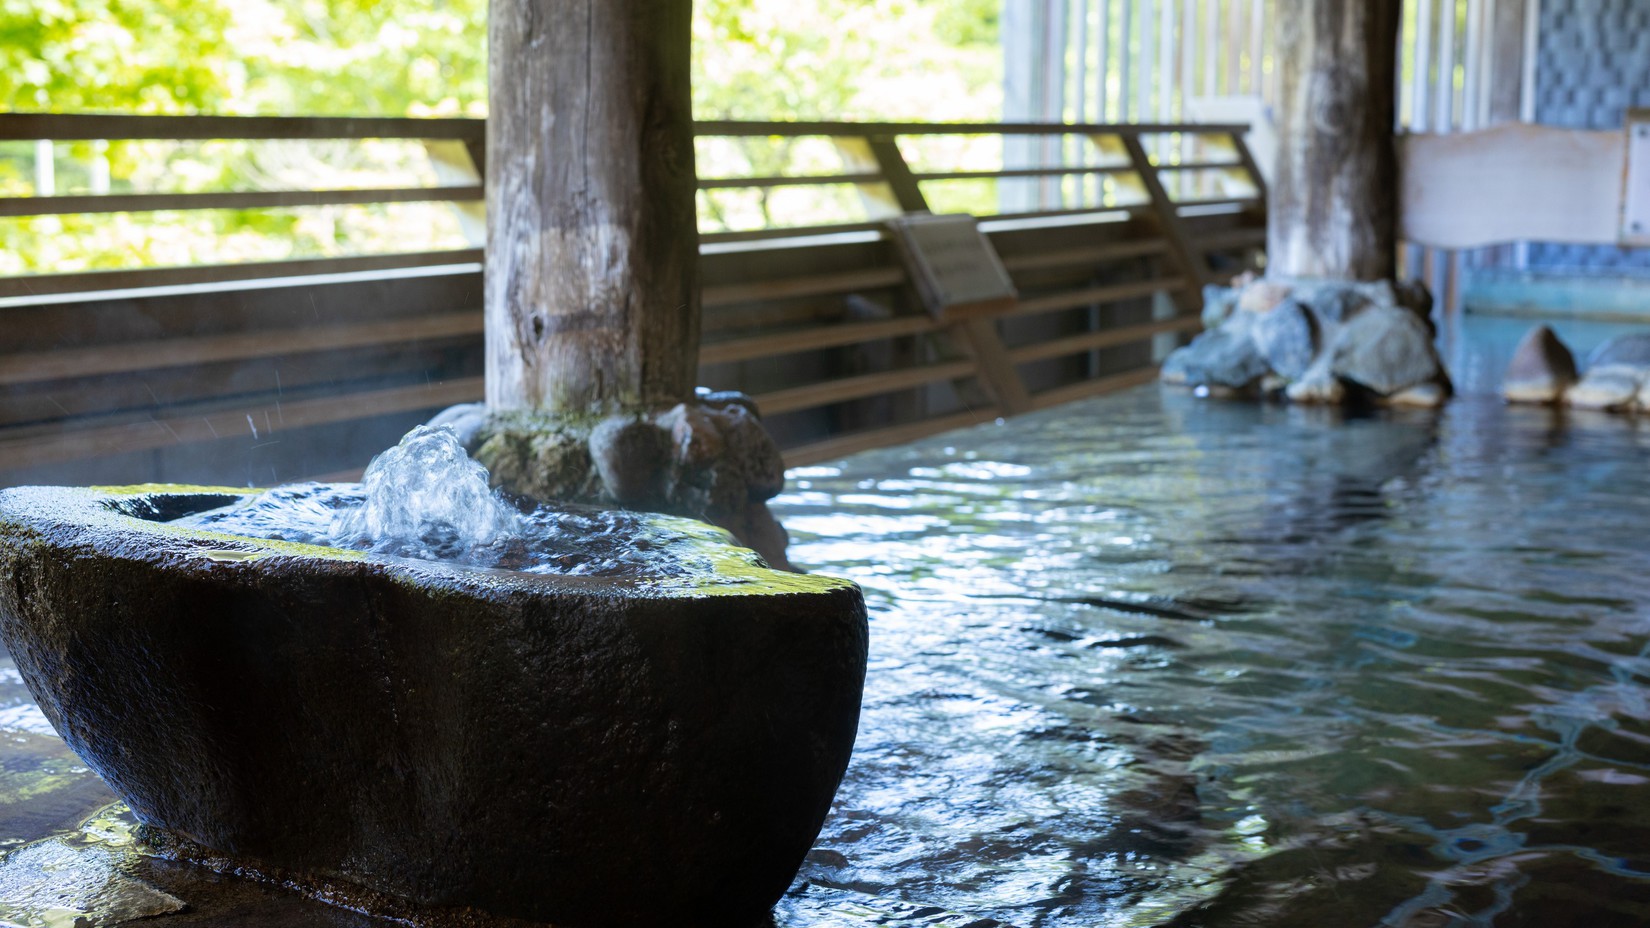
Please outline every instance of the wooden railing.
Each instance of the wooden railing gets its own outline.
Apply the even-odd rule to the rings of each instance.
[[[704,327],[702,383],[754,393],[792,463],[803,463],[1057,403],[1151,378],[1161,341],[1196,329],[1201,286],[1252,265],[1263,238],[1264,191],[1235,126],[779,123],[700,124],[701,137],[826,137],[842,156],[841,172],[706,178],[702,190],[851,185],[863,210],[862,219],[804,226],[706,231],[702,236]],[[0,483],[201,480],[259,483],[357,470],[371,454],[435,409],[481,396],[480,249],[0,278]],[[0,139],[419,139],[461,143],[471,159],[469,179],[445,186],[359,190],[120,193],[0,199],[0,216],[176,209],[239,209],[364,202],[473,201],[482,194],[484,126],[476,120],[52,116],[0,115]],[[963,330],[924,312],[882,223],[887,217],[929,208],[925,186],[957,180],[1026,181],[1059,192],[1062,178],[1111,178],[1136,197],[1120,205],[1055,201],[1036,211],[982,215],[982,225],[1021,292],[1018,305]],[[1111,163],[950,170],[913,169],[901,149],[902,138],[977,134],[1060,135],[1110,153]],[[1246,177],[1252,194],[1173,198],[1167,177],[1198,172]],[[1193,135],[1227,155],[1159,163],[1146,152],[1195,150],[1160,140]]]

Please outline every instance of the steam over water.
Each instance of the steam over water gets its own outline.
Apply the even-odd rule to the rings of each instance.
[[[861,583],[870,609],[872,659],[856,756],[805,875],[811,880],[1032,928],[1123,926],[1637,926],[1650,921],[1650,433],[1636,422],[1463,400],[1439,413],[1394,412],[1343,420],[1328,411],[1200,401],[1153,387],[798,471],[775,508],[790,529],[797,563]]]
[[[654,554],[671,543],[718,536],[717,530],[685,520],[569,505],[541,505],[524,511],[490,488],[487,470],[468,456],[450,429],[419,426],[369,464],[361,484],[304,483],[279,487],[232,506],[188,516],[172,524],[253,537],[367,551],[393,556],[561,575],[668,577],[686,572],[692,562],[679,551],[668,557]]]

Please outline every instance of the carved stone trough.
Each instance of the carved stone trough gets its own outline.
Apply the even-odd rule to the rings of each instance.
[[[862,594],[849,582],[770,571],[750,552],[706,535],[681,555],[700,566],[672,581],[545,576],[392,558],[173,527],[166,520],[232,503],[252,491],[153,486],[116,489],[23,488],[0,492],[0,635],[48,718],[75,751],[123,796],[163,850],[336,894],[355,904],[417,917],[467,912],[571,925],[750,925],[784,892],[823,822],[854,741],[867,654]]]

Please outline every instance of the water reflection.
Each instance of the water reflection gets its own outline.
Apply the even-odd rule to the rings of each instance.
[[[1200,402],[1148,389],[795,473],[795,491],[778,501],[800,564],[860,581],[873,610],[872,667],[858,753],[809,875],[815,881],[1033,926],[1389,924],[1639,924],[1650,918],[1650,722],[1643,685],[1650,636],[1640,620],[1650,595],[1640,529],[1650,511],[1645,436],[1629,424],[1463,401],[1441,412],[1395,411],[1348,417],[1319,410]]]

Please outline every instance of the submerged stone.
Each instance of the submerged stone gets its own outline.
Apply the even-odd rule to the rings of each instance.
[[[574,925],[749,924],[783,893],[822,824],[852,748],[866,660],[864,601],[853,583],[777,572],[715,530],[660,516],[658,557],[686,563],[684,571],[558,577],[269,540],[167,523],[255,496],[246,491],[172,487],[21,488],[0,492],[0,636],[53,727],[173,851],[357,899],[390,898],[430,912],[477,909],[493,915]]]
[[[1557,402],[1577,380],[1577,370],[1573,354],[1547,325],[1539,325],[1529,331],[1519,343],[1509,364],[1504,380],[1503,395],[1509,402],[1540,404]]]

